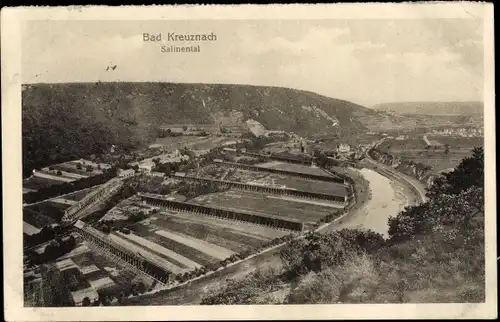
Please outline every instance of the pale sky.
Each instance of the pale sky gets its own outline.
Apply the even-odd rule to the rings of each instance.
[[[234,20],[164,21],[33,21],[26,24],[23,35],[22,68],[23,83],[48,83],[114,81],[154,81],[200,83],[222,83],[281,86],[307,90],[328,96],[351,101],[368,107],[378,103],[397,101],[448,101],[483,100],[483,21],[468,19],[371,20],[350,20]],[[143,32],[162,33],[165,44],[168,32],[185,33],[216,33],[217,42],[200,42],[201,53],[161,53],[159,44],[142,42]],[[107,65],[118,65],[114,71],[106,71]]]

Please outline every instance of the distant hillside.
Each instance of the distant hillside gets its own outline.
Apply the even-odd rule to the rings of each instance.
[[[220,125],[241,127],[249,119],[257,120],[269,130],[282,130],[308,137],[334,135],[339,137],[372,131],[395,129],[407,129],[416,127],[478,123],[474,116],[453,116],[431,117],[424,115],[397,115],[364,107],[347,101],[326,97],[310,92],[286,88],[242,85],[206,84],[96,82],[98,83],[43,84],[24,85],[22,92],[23,152],[24,170],[27,175],[33,169],[56,162],[102,153],[109,150],[112,144],[127,148],[133,148],[153,141],[158,135],[157,129],[168,124],[212,124],[214,128]]]
[[[267,129],[291,131],[303,136],[364,131],[368,130],[360,120],[360,117],[369,118],[377,112],[346,101],[321,96],[313,93],[286,88],[237,85],[153,83],[98,83],[44,84],[23,85],[22,97],[23,145],[25,171],[63,159],[103,152],[113,144],[123,145],[132,147],[150,141],[155,138],[157,128],[162,125],[180,123],[216,124],[223,119],[227,120],[234,111],[239,112],[243,116],[237,121],[244,122],[251,118],[261,122]]]
[[[438,115],[483,115],[483,102],[471,101],[469,102],[402,102],[386,103],[375,105],[373,109],[381,111],[392,112],[398,114],[403,114]]]

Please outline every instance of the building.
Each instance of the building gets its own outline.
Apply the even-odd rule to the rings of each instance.
[[[265,127],[259,122],[255,120],[251,119],[250,119],[246,121],[247,126],[252,134],[253,134],[257,137],[261,137],[261,136],[265,135],[266,131]]]
[[[156,177],[165,177],[165,173],[152,171],[147,173],[149,174],[148,175]]]
[[[402,141],[402,140],[406,140],[407,138],[408,137],[404,135],[400,135],[396,137],[395,140]]]
[[[288,136],[287,132],[280,130],[267,130],[264,135],[267,137],[282,138],[284,139],[288,137]]]
[[[101,271],[96,265],[92,264],[93,265],[86,266],[81,268],[81,271],[84,278],[88,280],[93,278],[97,278],[101,276]]]
[[[121,177],[129,177],[135,174],[135,170],[133,169],[129,169],[125,170],[119,169],[118,172],[118,176]]]
[[[351,148],[349,144],[345,144],[341,143],[337,148],[337,152],[342,153],[346,153],[350,152]]]
[[[206,155],[211,152],[210,151],[209,149],[198,149],[196,150],[192,150],[196,157],[198,157]]]
[[[112,287],[116,284],[115,283],[110,277],[106,276],[99,279],[93,280],[89,280],[89,284],[91,285],[93,289],[98,291],[104,289]]]
[[[76,265],[72,259],[65,259],[57,262],[56,263],[56,267],[60,270],[58,271],[62,271],[75,268],[79,270],[81,269]]]
[[[72,299],[75,305],[78,306],[82,306],[84,298],[88,298],[89,299],[91,303],[99,298],[99,296],[97,292],[91,287],[86,289],[75,291],[76,292],[71,292]]]
[[[154,162],[150,161],[145,161],[147,162],[141,162],[138,166],[140,171],[145,172],[151,172],[155,165]]]
[[[220,146],[226,147],[233,146],[241,142],[241,140],[232,140],[221,144]]]
[[[95,264],[91,264],[91,265],[81,268],[81,271],[84,276],[86,276],[95,272],[101,271],[100,270]]]

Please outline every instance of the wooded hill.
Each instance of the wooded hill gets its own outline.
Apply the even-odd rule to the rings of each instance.
[[[243,115],[242,121],[254,119],[262,123],[267,129],[291,131],[301,135],[340,133],[347,131],[366,131],[365,127],[353,114],[370,116],[376,112],[346,101],[329,98],[308,92],[285,88],[235,85],[179,84],[169,83],[99,83],[42,84],[24,85],[22,93],[22,121],[24,171],[59,161],[92,154],[98,154],[108,150],[112,144],[132,147],[149,142],[155,138],[158,125],[185,123],[198,124],[217,124],[219,117],[227,116],[232,111],[240,111]],[[338,121],[338,126],[332,126],[332,119]]]
[[[23,85],[22,104],[23,169],[26,176],[32,169],[67,160],[108,152],[112,144],[125,148],[133,148],[153,141],[159,135],[158,128],[170,124],[205,124],[218,125],[222,121],[243,123],[249,119],[257,120],[270,130],[282,130],[308,137],[329,136],[340,138],[372,130],[377,131],[389,129],[406,129],[423,126],[457,124],[460,120],[397,115],[371,109],[346,101],[327,97],[310,92],[286,88],[242,85],[209,84],[99,82],[93,83],[43,84]],[[241,116],[236,119],[231,118],[236,111]]]

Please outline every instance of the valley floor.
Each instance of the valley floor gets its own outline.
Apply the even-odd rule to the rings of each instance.
[[[364,168],[360,170],[353,169],[365,178],[370,183],[371,196],[365,204],[348,215],[338,223],[332,224],[321,230],[323,232],[345,228],[360,228],[369,229],[387,236],[389,218],[396,215],[405,207],[410,204],[414,204],[416,200],[409,189],[403,183],[392,180],[371,169]],[[279,270],[281,262],[276,250],[256,257],[220,272],[216,278],[203,279],[192,283],[187,287],[131,300],[122,305],[190,305],[199,304],[202,298],[225,284],[228,279],[241,280],[258,269],[270,270]]]

